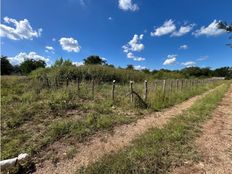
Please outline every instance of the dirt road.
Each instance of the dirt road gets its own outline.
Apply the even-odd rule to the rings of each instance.
[[[232,84],[230,88],[226,94],[222,101],[215,110],[212,115],[212,119],[205,123],[202,129],[203,133],[201,137],[196,140],[196,144],[199,150],[203,157],[202,161],[197,164],[191,164],[175,169],[174,174],[232,174]]]

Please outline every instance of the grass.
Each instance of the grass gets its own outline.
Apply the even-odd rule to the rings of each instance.
[[[74,141],[82,141],[88,136],[96,132],[111,129],[116,125],[129,123],[134,121],[149,112],[171,106],[184,100],[192,96],[202,93],[207,90],[215,87],[224,82],[218,82],[207,84],[191,89],[187,87],[180,91],[175,91],[165,97],[160,93],[161,85],[158,85],[156,91],[150,82],[148,98],[149,108],[145,109],[136,107],[137,105],[132,104],[129,97],[125,97],[128,92],[128,88],[129,84],[124,85],[120,84],[116,84],[115,101],[111,101],[111,84],[96,84],[95,93],[95,99],[92,101],[90,86],[89,82],[82,82],[78,93],[75,82],[70,83],[68,87],[64,86],[47,88],[40,85],[39,81],[28,77],[6,76],[1,76],[1,159],[5,159],[17,156],[20,153],[28,153],[35,156],[50,144],[62,138],[70,138]],[[143,83],[135,83],[134,88],[141,96],[143,92]],[[72,142],[66,141],[68,147]]]
[[[79,173],[155,173],[159,174],[166,173],[170,172],[173,167],[181,166],[184,162],[189,160],[193,161],[197,161],[200,157],[194,144],[194,140],[200,133],[200,127],[203,122],[209,118],[211,113],[220,101],[229,87],[229,83],[227,83],[206,96],[195,103],[192,107],[182,114],[172,119],[167,125],[162,128],[153,128],[133,142],[131,143],[134,145],[123,150],[116,154],[111,154],[104,157],[99,161],[87,167],[76,172]]]

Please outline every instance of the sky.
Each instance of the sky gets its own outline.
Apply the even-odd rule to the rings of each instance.
[[[122,67],[132,64],[137,69],[147,68],[152,70],[164,68],[173,70],[193,66],[217,68],[224,66],[232,66],[232,49],[224,44],[232,42],[228,39],[230,35],[223,30],[217,28],[217,23],[220,21],[232,22],[232,15],[231,10],[232,4],[231,0],[152,0],[19,0],[1,0],[1,22],[0,26],[1,50],[1,55],[6,55],[12,64],[19,64],[26,59],[43,59],[49,67],[59,58],[70,59],[77,66],[83,64],[83,59],[91,55],[98,55],[102,58],[107,60],[107,63]]]

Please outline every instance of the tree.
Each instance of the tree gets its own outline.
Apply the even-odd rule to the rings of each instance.
[[[10,75],[13,71],[13,67],[9,61],[6,56],[1,56],[0,61],[1,59],[1,75]]]
[[[143,71],[141,72],[147,73],[145,74],[150,74],[150,70],[146,68],[141,70]]]
[[[90,56],[85,59],[84,58],[84,63],[85,65],[89,65],[91,64],[94,65],[92,64],[97,65],[101,65],[106,64],[106,61],[99,57],[100,56],[94,55],[92,55]]]
[[[57,67],[66,66],[73,66],[73,65],[72,61],[68,59],[69,60],[65,60],[61,57],[62,58],[57,59],[54,64],[53,67]]]
[[[134,70],[134,66],[130,64],[128,64],[126,68],[128,70]]]
[[[219,29],[222,29],[230,33],[232,32],[232,24],[228,24],[225,22],[220,21],[217,26]],[[225,44],[228,46],[232,48],[232,43],[228,43],[230,44]],[[232,36],[230,36],[229,39],[232,39]]]
[[[26,60],[22,63],[20,65],[20,71],[24,74],[28,74],[34,70],[38,68],[45,68],[46,64],[45,61],[41,60],[38,60],[28,59]]]

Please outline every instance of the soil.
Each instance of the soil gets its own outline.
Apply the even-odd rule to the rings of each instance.
[[[203,125],[202,131],[203,133],[196,141],[196,145],[202,157],[201,161],[195,164],[191,162],[186,162],[187,164],[174,170],[173,174],[232,174],[232,85],[229,90],[226,94],[222,101],[215,110],[212,115],[212,119],[211,119]]]

